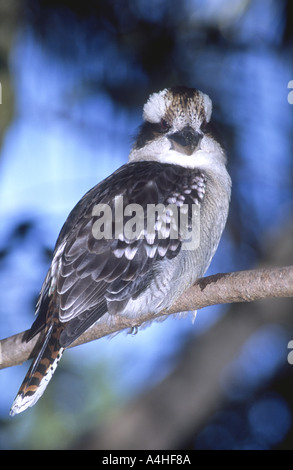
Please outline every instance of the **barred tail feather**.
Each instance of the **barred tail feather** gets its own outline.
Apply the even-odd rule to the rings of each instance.
[[[24,379],[22,384],[10,410],[10,415],[13,416],[24,411],[29,407],[31,407],[37,402],[44,392],[55,371],[64,350],[60,345],[59,340],[59,332],[53,323],[47,332],[43,345],[38,355],[34,360]]]

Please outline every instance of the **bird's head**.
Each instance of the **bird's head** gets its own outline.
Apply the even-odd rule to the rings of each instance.
[[[150,96],[143,109],[143,116],[144,120],[135,143],[129,157],[129,161],[151,160],[166,163],[171,163],[193,168],[204,166],[207,161],[214,160],[214,153],[220,162],[225,164],[225,155],[220,145],[210,132],[207,125],[210,121],[212,110],[212,102],[207,95],[193,88],[176,87],[163,90]]]

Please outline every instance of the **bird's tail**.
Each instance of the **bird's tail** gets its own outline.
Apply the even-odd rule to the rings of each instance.
[[[22,412],[35,404],[42,395],[54,373],[60,359],[64,350],[59,344],[60,331],[54,322],[49,328],[46,334],[44,342],[37,356],[34,360],[27,373],[15,399],[12,405],[10,412],[11,416]]]

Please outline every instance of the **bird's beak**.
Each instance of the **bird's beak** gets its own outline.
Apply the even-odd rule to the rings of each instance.
[[[171,143],[171,149],[175,150],[179,152],[187,155],[191,155],[194,151],[202,137],[202,135],[197,132],[190,126],[186,126],[180,131],[174,133],[168,136]]]

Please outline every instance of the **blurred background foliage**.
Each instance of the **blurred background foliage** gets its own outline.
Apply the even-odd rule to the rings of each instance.
[[[150,93],[176,84],[195,87],[210,95],[214,104],[214,121],[229,154],[229,169],[233,182],[233,194],[227,229],[208,274],[263,266],[293,264],[292,232],[292,149],[293,107],[288,102],[288,82],[293,79],[293,19],[289,0],[97,0],[85,2],[65,0],[0,0],[0,71],[1,93],[0,116],[0,326],[1,338],[28,329],[32,322],[36,298],[49,265],[56,238],[67,214],[85,192],[125,162],[134,136],[141,121],[142,106]],[[172,440],[165,439],[164,447],[176,449],[293,449],[293,365],[288,363],[288,341],[293,339],[292,300],[241,305],[241,314],[237,305],[208,308],[198,312],[197,321],[169,319],[131,336],[125,334],[78,347],[66,353],[44,396],[34,408],[19,416],[8,418],[9,408],[27,369],[27,364],[0,372],[0,449],[100,448],[99,436],[108,433],[108,448],[117,448],[120,444],[113,438],[113,427],[124,426],[124,433],[136,448],[156,448],[156,433],[149,437],[148,426],[140,422],[140,441],[127,425],[127,410],[134,402],[140,410],[145,406],[145,399],[169,381],[178,391],[174,403],[161,418],[158,433],[163,436],[166,430],[172,428]],[[200,408],[206,412],[200,420],[195,409],[184,429],[171,418],[177,402],[184,400],[185,388],[197,393],[197,383],[189,381],[188,371],[180,389],[176,388],[176,371],[182,370],[186,350],[206,342],[209,334],[216,332],[225,317],[237,337],[252,318],[261,318],[239,342],[220,373],[221,380],[208,391],[215,398],[212,407],[203,395]],[[198,361],[208,380],[214,357],[222,352],[231,339],[223,331]]]

